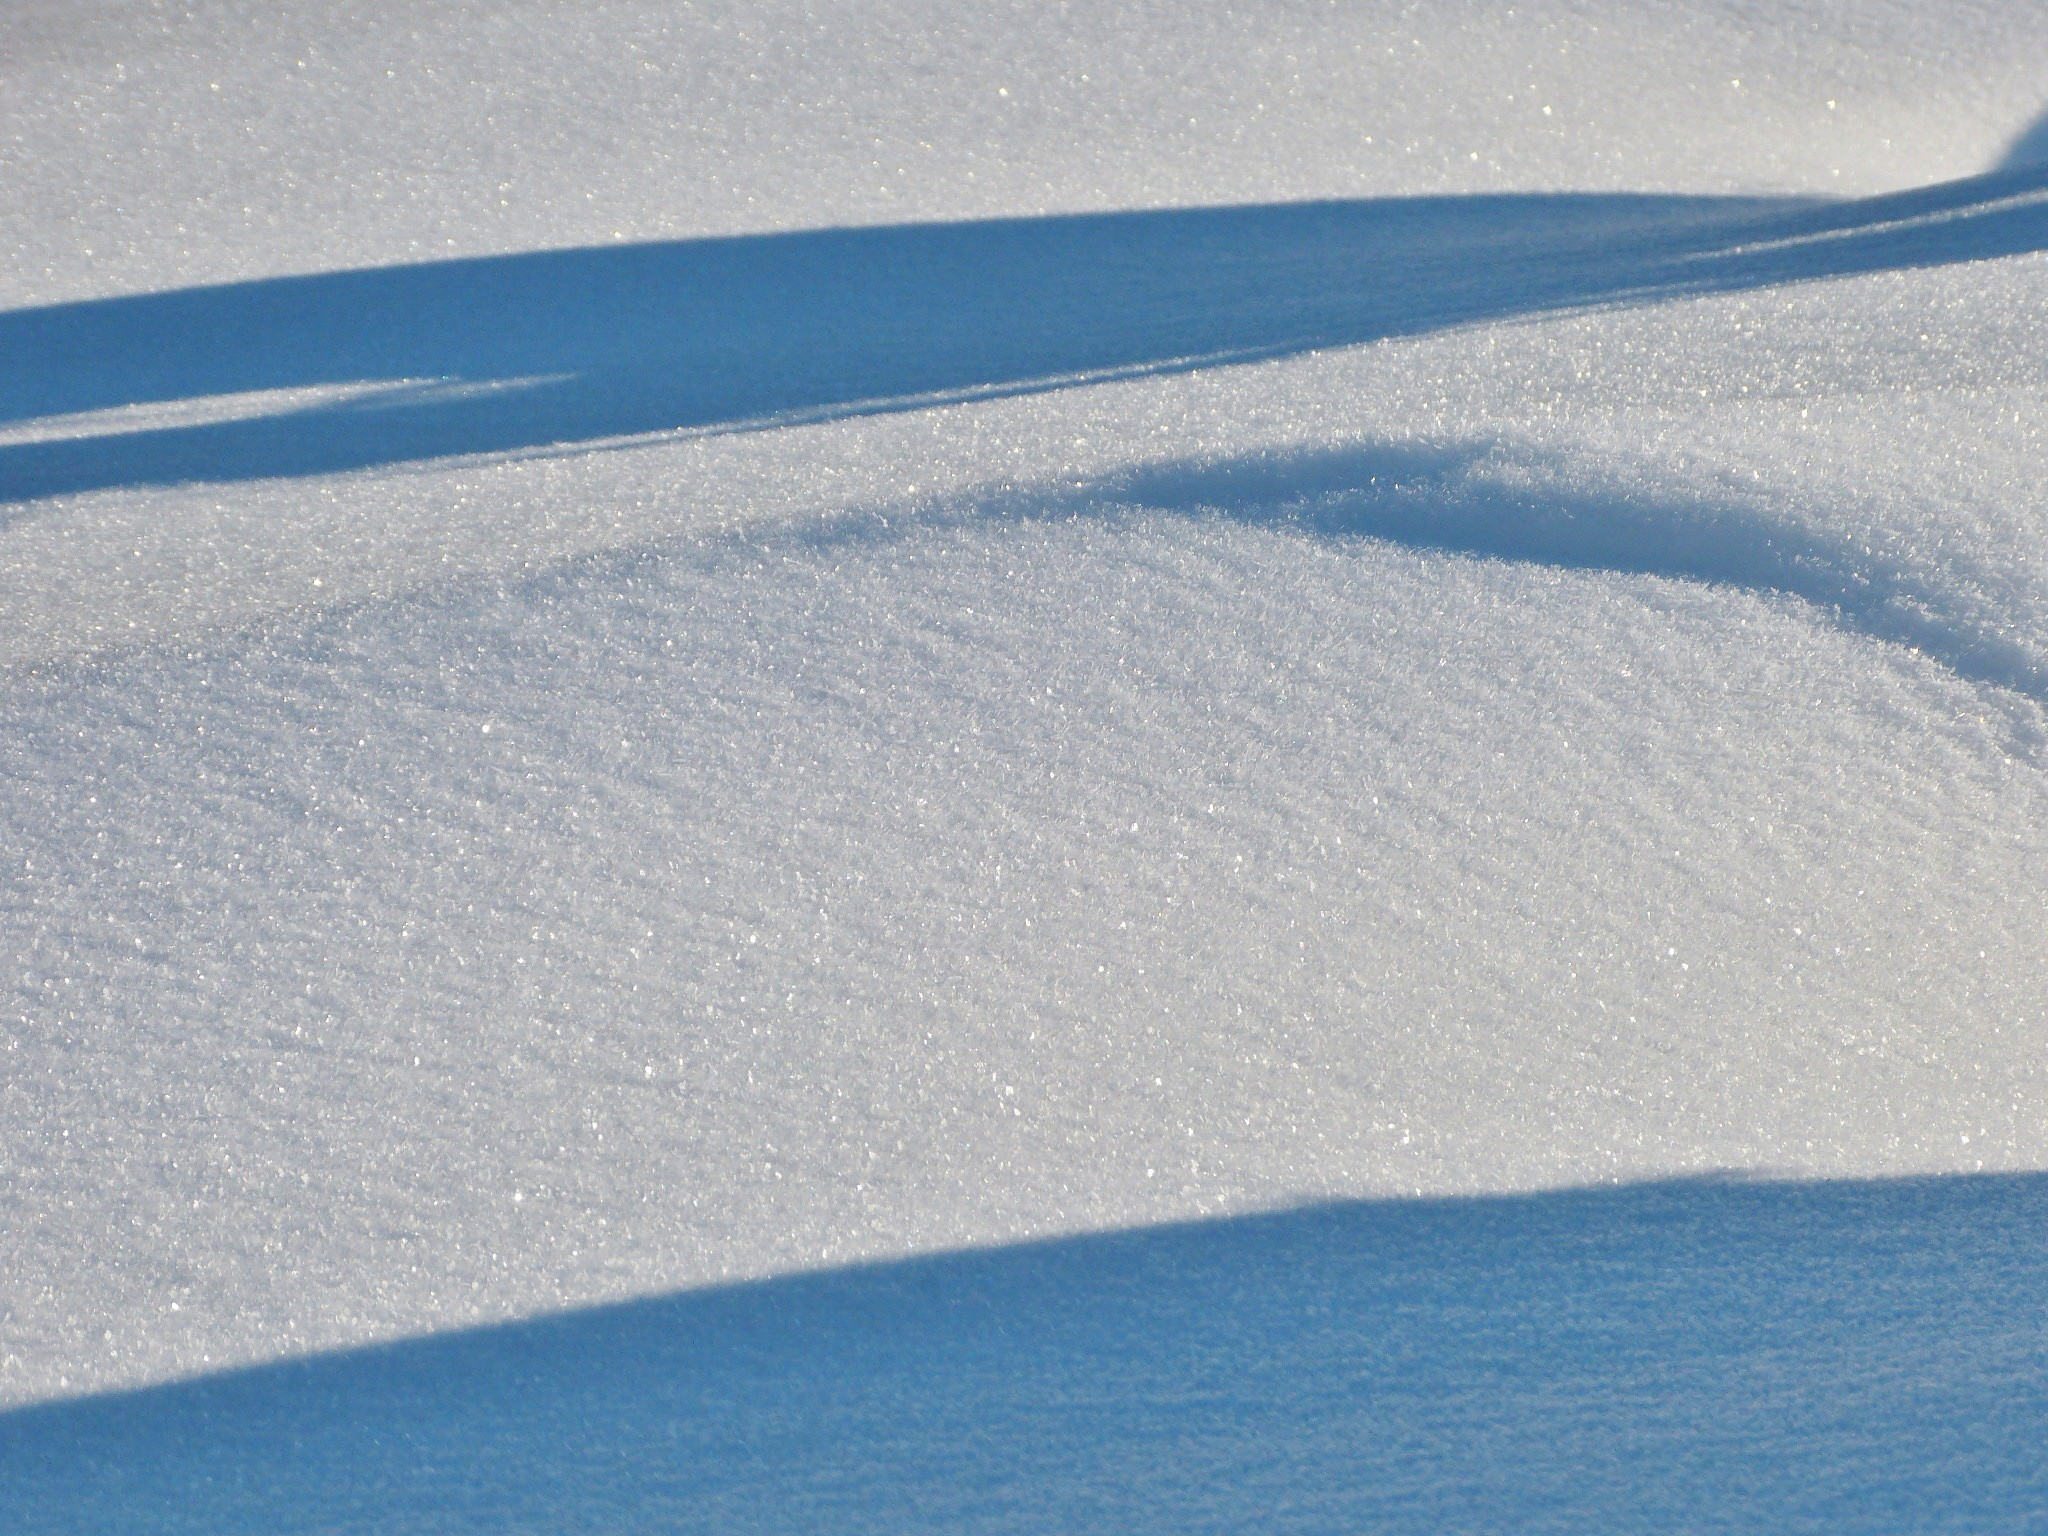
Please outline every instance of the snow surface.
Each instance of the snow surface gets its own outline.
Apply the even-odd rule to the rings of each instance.
[[[2048,11],[2022,3],[1108,6],[14,3],[0,20],[0,1404],[0,1495],[31,1529],[1090,1528],[2013,1527],[2048,1512],[2041,1323],[2048,1292],[2048,194]]]

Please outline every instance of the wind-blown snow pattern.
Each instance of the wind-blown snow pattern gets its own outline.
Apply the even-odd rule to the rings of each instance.
[[[0,1524],[23,1531],[2032,1529],[2048,1506],[2048,315],[2047,12],[2025,3],[1071,6],[884,4],[26,4],[0,32]]]

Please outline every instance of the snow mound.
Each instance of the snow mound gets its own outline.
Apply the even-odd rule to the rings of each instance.
[[[0,1498],[48,1528],[506,1525],[811,1514],[836,1527],[995,1524],[1258,1525],[1250,1504],[1328,1525],[1417,1509],[1446,1525],[1739,1523],[1761,1508],[1903,1529],[1920,1493],[1965,1511],[2022,1508],[2042,1414],[2015,1317],[2036,1302],[2048,1122],[2048,190],[2038,155],[2042,8],[1629,3],[1503,9],[862,4],[32,4],[0,21],[0,1157]]]

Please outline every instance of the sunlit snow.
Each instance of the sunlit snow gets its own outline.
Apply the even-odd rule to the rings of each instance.
[[[2047,10],[1592,0],[1548,7],[522,3],[27,3],[0,25],[0,1507],[16,1530],[2019,1529],[2048,1505],[2048,317]]]

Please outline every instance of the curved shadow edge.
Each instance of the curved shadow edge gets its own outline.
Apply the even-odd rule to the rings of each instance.
[[[1349,345],[1504,319],[1999,257],[2048,248],[2048,167],[2027,166],[1856,202],[1644,195],[1546,194],[1364,200],[1168,210],[824,231],[546,252],[254,282],[0,313],[0,423],[54,422],[48,431],[0,445],[0,504],[123,487],[283,478],[676,432],[812,419]],[[303,389],[379,387],[373,398],[193,423],[143,417],[114,431],[90,413]]]
[[[1837,1182],[1681,1181],[1486,1198],[1356,1202],[944,1255],[683,1294],[310,1359],[0,1416],[0,1498],[19,1532],[391,1530],[1382,1530],[2017,1529],[2048,1508],[2048,1175],[2028,1173]]]

